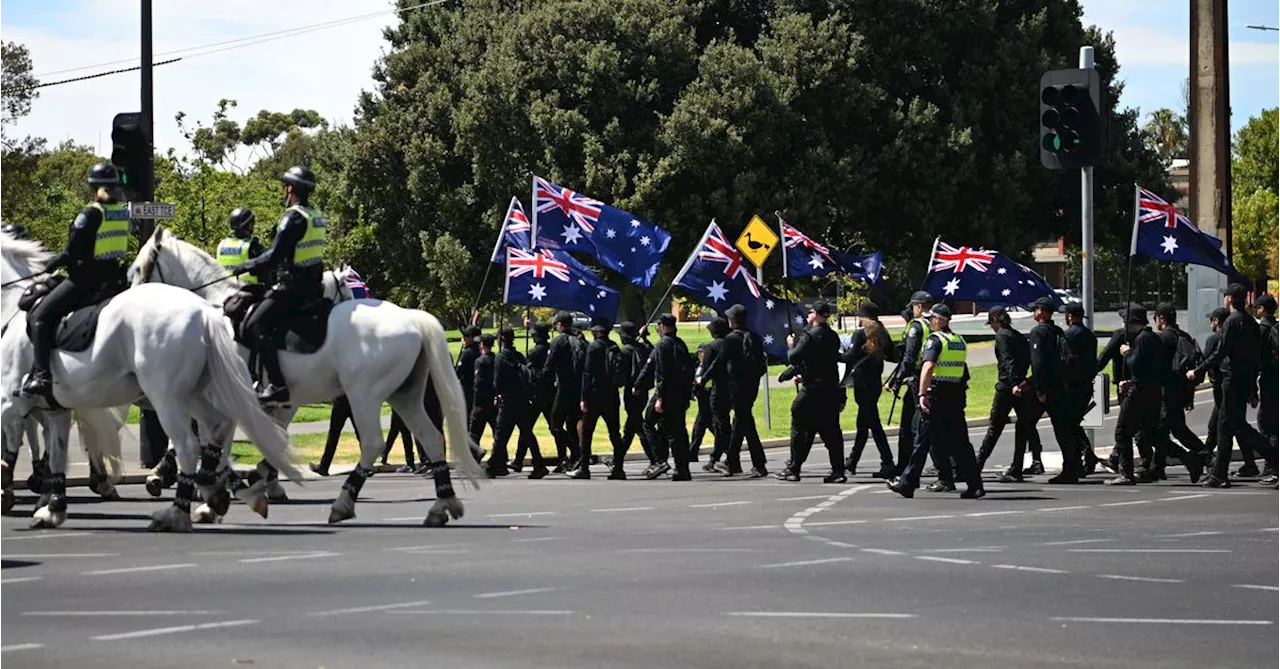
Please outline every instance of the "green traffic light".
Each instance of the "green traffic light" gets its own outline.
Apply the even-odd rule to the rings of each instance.
[[[1042,145],[1045,150],[1056,153],[1061,151],[1063,147],[1062,138],[1056,133],[1049,133],[1043,136]]]

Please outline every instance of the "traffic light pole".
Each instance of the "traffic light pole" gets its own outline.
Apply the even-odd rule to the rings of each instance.
[[[153,69],[152,26],[152,0],[141,0],[140,18],[141,54],[140,72],[141,76],[141,104],[142,126],[145,133],[147,158],[139,189],[135,194],[141,201],[154,202],[154,151],[153,128]],[[139,220],[138,232],[142,241],[149,239],[154,228],[154,220]]]
[[[1085,316],[1085,322],[1090,329],[1095,329],[1094,312],[1094,264],[1096,255],[1094,241],[1094,166],[1081,167],[1081,205],[1082,255],[1081,294]],[[1084,69],[1091,69],[1095,67],[1093,46],[1082,46],[1079,52],[1079,68]],[[1095,442],[1095,430],[1089,429],[1087,434],[1090,449]],[[1106,109],[1098,109],[1099,115],[1106,119]],[[1105,98],[1099,94],[1100,100]]]

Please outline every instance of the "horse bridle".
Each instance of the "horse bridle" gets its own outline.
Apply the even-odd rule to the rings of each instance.
[[[142,274],[142,283],[149,283],[153,270],[155,271],[161,283],[165,283],[162,270],[160,268],[159,255],[162,242],[162,238],[157,237],[154,241],[150,254],[149,262],[145,270]]]

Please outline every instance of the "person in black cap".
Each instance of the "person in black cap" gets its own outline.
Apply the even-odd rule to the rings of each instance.
[[[659,317],[660,338],[640,373],[638,385],[646,388],[651,381],[654,392],[645,413],[645,429],[649,431],[650,446],[654,449],[656,464],[645,470],[644,476],[651,481],[671,470],[667,460],[670,455],[675,460],[675,471],[671,481],[691,481],[689,469],[689,441],[685,419],[692,392],[694,373],[693,361],[683,340],[677,335],[677,322],[673,315],[665,314]]]
[[[543,416],[549,428],[552,422],[551,412],[555,391],[554,378],[545,375],[544,371],[549,354],[549,339],[550,323],[534,323],[526,321],[526,325],[530,330],[534,345],[525,362],[525,375],[529,383],[530,402],[533,416],[530,421],[531,426],[535,425],[538,417]],[[523,460],[527,446],[524,440],[519,440],[515,455],[509,466],[512,471],[519,472],[523,469]]]
[[[1016,411],[1014,439],[1014,454],[1011,466],[999,475],[999,481],[1004,483],[1021,481],[1023,476],[1023,460],[1028,444],[1032,444],[1033,462],[1039,462],[1041,452],[1039,436],[1036,424],[1044,409],[1035,401],[1033,393],[1014,394],[1014,390],[1025,382],[1030,361],[1030,347],[1026,336],[1011,327],[1011,318],[1004,306],[994,306],[988,310],[988,325],[994,332],[994,347],[998,373],[991,408],[988,427],[977,457],[979,468],[984,468],[1009,420],[1010,410]]]
[[[623,407],[626,413],[626,418],[622,430],[621,450],[615,450],[610,479],[625,479],[625,473],[622,468],[625,457],[633,439],[638,435],[642,449],[651,465],[655,465],[651,446],[647,435],[642,427],[644,410],[648,400],[648,388],[643,388],[636,385],[637,376],[652,348],[640,336],[639,330],[633,322],[624,321],[619,327],[624,374],[627,380],[623,388]]]
[[[516,461],[522,460],[525,449],[532,451],[532,469],[528,478],[537,479],[545,477],[547,472],[533,428],[538,412],[531,401],[534,388],[526,371],[526,359],[514,346],[514,330],[503,327],[500,333],[500,348],[493,361],[497,411],[492,454],[489,467],[491,472],[502,471],[492,463],[504,463],[506,458],[508,441],[515,430],[519,429]]]
[[[547,378],[555,380],[556,388],[550,415],[550,430],[555,440],[559,463],[553,472],[562,473],[570,470],[578,458],[579,450],[577,425],[580,419],[581,391],[581,363],[577,360],[580,341],[573,329],[573,318],[569,312],[563,311],[556,313],[554,324],[558,336],[551,342],[543,373]]]
[[[1150,448],[1158,442],[1159,418],[1163,386],[1166,381],[1168,370],[1159,338],[1149,329],[1145,307],[1131,307],[1124,312],[1126,328],[1131,344],[1122,344],[1118,349],[1124,357],[1126,378],[1119,385],[1121,400],[1115,431],[1115,439],[1119,463],[1118,477],[1106,481],[1107,485],[1135,485],[1133,442],[1136,435]]]
[[[1037,324],[1028,335],[1032,375],[1016,392],[1030,395],[1037,404],[1048,412],[1056,439],[1063,456],[1063,467],[1059,474],[1049,479],[1048,484],[1077,484],[1083,473],[1082,454],[1076,451],[1080,446],[1075,438],[1074,427],[1078,425],[1067,396],[1068,365],[1063,364],[1070,354],[1063,331],[1052,321],[1058,305],[1050,298],[1044,295],[1027,306],[1033,313]]]
[[[911,313],[900,361],[885,386],[885,390],[897,394],[905,383],[906,392],[902,399],[902,408],[898,441],[898,451],[897,472],[900,477],[912,452],[914,444],[914,419],[918,402],[918,379],[924,341],[930,333],[929,321],[922,315],[934,301],[932,296],[924,291],[918,291],[911,296],[908,308]],[[947,464],[943,469],[950,469]]]
[[[464,394],[468,418],[472,413],[474,398],[474,372],[475,362],[479,355],[479,344],[478,339],[481,333],[480,328],[473,326],[468,326],[461,329],[461,347],[455,368],[455,372]]]
[[[726,461],[730,470],[741,470],[741,449],[745,439],[752,462],[752,468],[747,473],[747,478],[760,478],[768,475],[767,460],[756,426],[753,409],[760,385],[760,377],[767,373],[767,359],[760,335],[748,329],[748,312],[742,304],[735,304],[727,310],[726,314],[733,329],[725,338],[725,358],[732,386],[731,399],[733,407],[732,426]]]
[[[494,335],[485,333],[478,337],[480,352],[474,363],[472,411],[470,415],[469,432],[473,443],[479,444],[486,426],[493,432],[496,432],[496,414],[494,376]],[[496,454],[490,459],[486,469],[490,477],[506,476],[508,472],[505,457],[498,459]]]
[[[582,379],[581,419],[579,436],[580,454],[577,469],[567,473],[570,478],[589,479],[593,433],[598,419],[603,418],[607,428],[614,455],[613,469],[610,478],[625,478],[620,456],[623,444],[620,429],[618,386],[625,384],[625,379],[621,378],[622,351],[609,336],[612,328],[608,318],[598,317],[593,320],[590,330],[594,339],[587,347]]]
[[[932,306],[925,314],[931,321],[931,332],[924,345],[920,382],[919,411],[916,415],[915,446],[901,476],[885,482],[890,489],[907,498],[913,497],[927,456],[935,450],[935,463],[940,464],[955,460],[959,475],[966,480],[966,489],[960,496],[967,499],[984,497],[985,492],[964,416],[968,381],[970,377],[967,365],[967,347],[963,337],[950,331],[951,310],[944,304],[939,303]]]
[[[731,438],[731,382],[728,370],[725,339],[730,331],[728,320],[717,315],[708,322],[707,328],[713,339],[706,346],[704,359],[695,378],[695,387],[705,388],[711,383],[708,399],[714,447],[710,459],[714,469],[726,477],[742,473],[739,461],[736,468],[730,467],[728,463],[720,462],[720,458],[726,455]]]
[[[1093,381],[1097,366],[1097,338],[1092,329],[1084,324],[1085,316],[1083,305],[1077,301],[1064,306],[1065,320],[1068,326],[1064,334],[1067,346],[1071,349],[1075,367],[1065,372],[1066,398],[1073,416],[1067,423],[1077,450],[1083,455],[1082,464],[1085,476],[1095,473],[1099,461],[1082,423],[1093,402]]]
[[[1259,395],[1258,426],[1260,431],[1267,439],[1273,451],[1278,448],[1278,417],[1277,395],[1280,382],[1280,335],[1276,317],[1277,303],[1274,297],[1265,293],[1255,300],[1253,305],[1260,323],[1262,350],[1259,383]],[[1273,484],[1277,482],[1276,471],[1272,468],[1262,472],[1264,482]]]
[[[1221,385],[1221,371],[1216,367],[1211,367],[1206,370],[1206,375],[1211,385],[1213,401],[1213,406],[1208,422],[1205,444],[1206,453],[1209,454],[1210,469],[1212,469],[1212,455],[1217,449],[1217,426],[1222,398]],[[1211,332],[1208,336],[1203,351],[1204,357],[1212,356],[1221,344],[1222,336],[1221,327],[1230,313],[1227,309],[1219,307],[1209,314]],[[1240,470],[1231,474],[1231,478],[1246,477],[1251,478],[1258,475],[1256,464],[1246,461]],[[1198,382],[1205,377],[1196,377]],[[1253,467],[1250,472],[1246,467]]]
[[[1184,463],[1193,483],[1197,482],[1203,472],[1201,454],[1204,450],[1204,444],[1187,425],[1185,415],[1194,401],[1195,382],[1186,378],[1184,374],[1194,369],[1202,357],[1199,345],[1192,337],[1177,326],[1175,305],[1168,302],[1158,304],[1155,313],[1155,323],[1163,348],[1163,354],[1168,363],[1168,373],[1163,395],[1159,440],[1155,445],[1155,464],[1148,475],[1152,479],[1165,479],[1164,470],[1168,455],[1173,452]],[[1174,443],[1170,437],[1177,439],[1179,443]]]
[[[847,479],[844,473],[843,435],[840,424],[840,416],[846,400],[837,366],[840,356],[840,338],[826,323],[833,310],[831,303],[819,299],[811,307],[808,320],[810,327],[798,337],[794,334],[788,336],[788,362],[794,366],[803,366],[802,387],[791,406],[791,457],[789,465],[774,476],[782,481],[800,481],[799,473],[809,454],[815,435],[820,436],[828,452],[831,471],[823,480],[827,483],[844,483]]]
[[[1130,344],[1132,336],[1127,327],[1129,312],[1142,312],[1145,323],[1145,307],[1139,304],[1130,302],[1126,308],[1119,311],[1122,327],[1115,329],[1103,351],[1098,355],[1095,373],[1100,374],[1106,370],[1107,364],[1111,365],[1111,378],[1116,387],[1117,402],[1122,403],[1124,399],[1119,389],[1121,383],[1128,379],[1128,369],[1120,347]],[[1151,458],[1152,445],[1144,441],[1140,433],[1136,437],[1136,447],[1144,461]],[[1110,456],[1100,463],[1113,472],[1119,472],[1119,451],[1114,446]]]
[[[850,348],[845,354],[846,371],[843,386],[852,388],[857,410],[856,434],[853,446],[844,464],[849,476],[854,476],[868,437],[873,439],[880,456],[880,468],[872,476],[885,479],[895,475],[895,462],[880,419],[878,403],[882,390],[881,379],[886,358],[893,360],[893,342],[879,320],[880,308],[873,303],[867,302],[860,305],[856,311],[861,327],[853,334]]]
[[[704,385],[697,383],[697,379],[703,376],[705,371],[704,365],[707,358],[710,342],[704,342],[697,347],[694,357],[696,362],[695,367],[691,406],[695,409],[695,416],[690,433],[690,442],[689,459],[691,463],[697,463],[699,459],[702,443],[707,432],[712,431],[712,417],[710,407],[710,390]],[[713,443],[713,452],[702,469],[707,472],[714,472],[719,454],[715,453]],[[711,439],[715,439],[713,431]]]
[[[1187,379],[1193,381],[1211,367],[1218,367],[1222,375],[1222,402],[1217,430],[1218,443],[1213,472],[1201,485],[1214,488],[1230,487],[1228,472],[1233,437],[1240,442],[1242,452],[1246,446],[1262,455],[1269,465],[1274,467],[1277,453],[1263,436],[1247,422],[1246,407],[1253,390],[1261,363],[1263,343],[1259,326],[1245,311],[1246,290],[1242,285],[1233,283],[1223,290],[1224,306],[1230,310],[1222,329],[1223,338],[1219,347],[1194,370],[1187,372]]]

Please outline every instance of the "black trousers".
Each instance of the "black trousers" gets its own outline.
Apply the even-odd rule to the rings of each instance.
[[[1029,445],[1033,442],[1032,451],[1034,460],[1039,460],[1042,448],[1036,425],[1042,413],[1043,409],[1031,394],[1014,395],[1011,389],[997,389],[993,398],[987,430],[977,456],[980,465],[985,465],[1009,421],[1010,410],[1016,412],[1014,443],[1014,454],[1010,470],[1016,473],[1022,473],[1025,453]]]
[[[710,416],[711,429],[714,445],[711,459],[716,462],[728,452],[732,434],[731,412],[732,408],[731,393],[729,387],[723,388],[713,387],[709,396],[708,405]],[[740,460],[737,464],[736,471],[741,471]],[[736,469],[731,466],[731,470]]]
[[[1056,440],[1063,457],[1063,472],[1083,476],[1083,459],[1082,446],[1076,431],[1079,427],[1083,414],[1077,414],[1076,402],[1066,391],[1047,394],[1044,410],[1048,413]],[[1017,464],[1021,464],[1020,457]]]
[[[1230,460],[1232,438],[1239,440],[1242,452],[1247,447],[1263,457],[1268,464],[1275,465],[1277,453],[1266,439],[1247,422],[1246,407],[1252,388],[1252,379],[1247,383],[1238,383],[1231,379],[1224,379],[1222,385],[1222,402],[1219,408],[1217,436],[1218,440],[1216,459],[1214,465],[1214,477],[1223,480],[1227,479]]]
[[[1260,379],[1260,404],[1258,414],[1258,428],[1260,432],[1269,442],[1272,451],[1276,451],[1278,446],[1277,440],[1280,435],[1280,419],[1277,415],[1278,411],[1277,380],[1264,375]]]
[[[580,463],[590,464],[594,431],[598,421],[603,418],[609,436],[616,467],[621,467],[623,463],[619,455],[623,455],[623,444],[620,427],[620,405],[616,391],[592,395],[593,401],[586,402],[586,410],[582,412],[579,435]]]
[[[559,462],[564,465],[577,461],[579,454],[578,431],[578,423],[581,418],[580,403],[580,392],[574,391],[558,391],[552,404],[549,426],[556,445]]]
[[[1161,390],[1158,386],[1132,387],[1121,403],[1115,431],[1115,439],[1121,471],[1126,476],[1132,477],[1134,472],[1133,444],[1135,437],[1148,446],[1159,443],[1160,416],[1162,397]]]
[[[882,389],[877,385],[872,387],[854,387],[854,397],[857,408],[856,430],[855,440],[848,459],[851,471],[858,464],[869,437],[873,439],[880,456],[882,470],[892,471],[895,466],[892,453],[879,415],[878,404]]]
[[[1156,448],[1155,461],[1159,467],[1165,466],[1169,454],[1172,454],[1185,464],[1190,456],[1197,458],[1204,449],[1203,441],[1186,425],[1185,398],[1181,393],[1175,390],[1165,390],[1161,410],[1161,421],[1158,440],[1155,444]]]
[[[522,461],[526,450],[531,451],[533,468],[545,467],[537,439],[533,432],[533,427],[539,413],[538,409],[522,398],[509,399],[504,395],[497,408],[496,427],[494,434],[493,450],[490,460],[496,468],[506,467],[507,445],[513,432],[518,428],[519,432],[515,460]]]
[[[700,454],[701,446],[706,433],[714,428],[710,410],[709,390],[699,388],[694,390],[694,398],[696,402],[696,413],[691,433],[689,455],[690,461],[697,461]],[[712,458],[719,457],[714,452]]]
[[[914,443],[915,417],[918,410],[918,397],[911,384],[905,384],[899,403],[901,407],[898,440],[898,456],[896,472],[901,477],[914,450]]]
[[[663,412],[657,412],[655,406],[660,396],[655,392],[646,408],[644,426],[649,433],[649,441],[655,452],[655,460],[659,463],[666,463],[669,456],[674,458],[676,473],[687,473],[690,453],[688,435],[686,424],[686,414],[689,407],[690,397],[675,395],[663,398]]]
[[[257,353],[264,367],[270,384],[279,387],[285,386],[285,380],[280,367],[277,347],[279,340],[284,334],[281,330],[285,320],[302,306],[318,297],[320,288],[318,284],[313,288],[305,288],[294,286],[269,290],[246,322],[244,327],[256,340]]]
[[[964,415],[965,404],[963,395],[952,394],[932,397],[929,412],[920,411],[916,413],[915,437],[916,441],[901,478],[903,484],[913,488],[918,486],[926,459],[931,452],[935,453],[935,465],[939,465],[939,479],[945,482],[942,466],[945,462],[948,469],[950,461],[954,460],[969,489],[981,489],[983,485]]]
[[[468,430],[472,442],[479,444],[486,427],[490,429],[491,433],[496,433],[496,417],[497,411],[491,400],[480,405],[474,405],[470,414]]]
[[[95,292],[95,287],[87,278],[70,277],[64,280],[44,297],[29,314],[28,331],[33,345],[34,361],[34,369],[48,371],[58,325],[66,315],[86,304]]]
[[[648,402],[648,393],[634,395],[628,387],[624,392],[623,406],[626,414],[622,432],[623,449],[621,453],[624,459],[634,438],[638,436],[643,451],[651,464],[656,461],[646,432],[643,428],[643,422],[645,409]],[[615,463],[617,463],[617,454],[615,454]]]
[[[790,447],[791,455],[791,471],[798,474],[807,458],[816,436],[820,436],[827,450],[832,473],[838,475],[844,472],[843,454],[843,435],[840,425],[840,417],[846,398],[843,388],[802,388],[793,401],[791,412],[792,421]]]
[[[169,439],[154,411],[145,409],[140,412],[139,430],[140,442],[140,454],[144,468],[152,468],[159,464],[166,454],[169,444]]]
[[[397,438],[401,440],[403,448],[405,463],[411,467],[414,463],[414,451],[415,441],[412,434],[398,413],[392,412],[389,431],[384,451],[382,455],[382,461],[385,465]],[[420,443],[417,447],[420,460],[424,463],[427,459]]]
[[[1218,422],[1222,397],[1222,392],[1220,384],[1215,382],[1212,386],[1213,407],[1208,421],[1207,432],[1207,437],[1205,441],[1205,451],[1209,453],[1216,451],[1218,440]]]
[[[742,383],[737,385],[732,397],[733,415],[728,450],[726,456],[726,463],[732,471],[741,470],[741,449],[745,440],[749,452],[753,468],[763,472],[767,470],[767,459],[758,432],[753,411],[754,405],[759,391],[758,386],[750,383]]]
[[[551,409],[552,405],[551,400],[539,397],[534,399],[530,406],[529,423],[531,433],[539,417],[543,417],[550,427],[551,421]],[[532,446],[537,447],[538,443],[536,439],[528,443],[522,438],[517,441],[517,446],[513,460],[517,463],[522,463],[526,453]],[[543,460],[540,451],[537,456],[538,461]]]
[[[1066,427],[1067,437],[1072,443],[1076,453],[1081,457],[1081,473],[1091,463],[1095,463],[1098,459],[1089,440],[1088,435],[1081,423],[1089,410],[1089,405],[1093,397],[1091,384],[1075,384],[1069,385],[1062,400],[1068,404],[1070,412]]]

